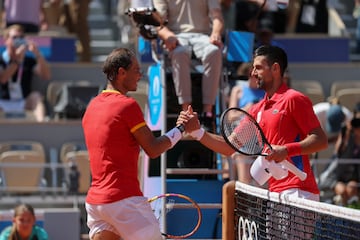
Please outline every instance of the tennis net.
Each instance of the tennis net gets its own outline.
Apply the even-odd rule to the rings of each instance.
[[[358,210],[337,206],[325,203],[290,197],[281,196],[277,193],[273,193],[266,190],[241,183],[236,181],[234,195],[234,207],[233,224],[227,226],[233,226],[234,234],[232,238],[240,240],[249,239],[253,240],[262,239],[341,239],[360,239],[360,211]]]

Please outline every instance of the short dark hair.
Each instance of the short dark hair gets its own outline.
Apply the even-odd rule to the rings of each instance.
[[[262,45],[255,50],[254,54],[254,58],[258,56],[265,56],[270,66],[275,63],[278,63],[280,67],[281,75],[282,77],[288,66],[288,61],[286,52],[281,48],[276,46],[268,45]]]
[[[133,62],[133,57],[135,57],[135,54],[130,50],[126,48],[117,48],[112,51],[108,56],[105,61],[103,65],[103,72],[106,76],[108,80],[112,81],[115,80],[118,72],[118,69],[121,67],[125,69],[129,69]]]

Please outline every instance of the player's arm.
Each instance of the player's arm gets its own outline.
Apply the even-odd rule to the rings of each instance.
[[[222,136],[210,133],[206,131],[200,127],[200,123],[197,116],[197,113],[193,111],[191,106],[189,106],[187,111],[181,111],[177,120],[177,125],[183,124],[185,127],[185,131],[190,134],[193,138],[197,140],[206,147],[216,152],[229,156],[235,152],[231,147],[227,144]]]
[[[315,152],[317,152],[326,148],[328,144],[328,142],[326,134],[321,127],[320,127],[313,129],[305,139],[300,142],[301,149],[301,153],[304,155],[311,154]]]
[[[205,132],[202,138],[199,140],[201,144],[214,151],[215,152],[228,156],[232,155],[232,154],[236,151],[227,144],[222,136],[207,132]]]
[[[310,132],[306,138],[299,142],[295,143],[291,143],[280,146],[281,145],[272,145],[273,151],[265,158],[273,161],[280,162],[285,159],[289,156],[304,155],[308,155],[326,148],[328,143],[326,135],[321,127],[319,127],[314,129]]]
[[[150,158],[155,158],[162,154],[164,152],[172,147],[172,144],[170,140],[167,136],[163,135],[159,137],[155,137],[150,129],[146,124],[135,131],[134,130],[133,134],[139,144]]]

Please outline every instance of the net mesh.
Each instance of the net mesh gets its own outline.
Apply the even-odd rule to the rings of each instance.
[[[222,119],[222,130],[223,134],[232,145],[235,149],[239,150],[243,153],[247,154],[252,155],[260,154],[263,150],[265,144],[262,137],[260,130],[250,117],[246,114],[236,109],[229,109],[225,114]]]
[[[279,194],[237,182],[235,194],[235,217],[234,228],[236,239],[240,240],[247,239],[255,240],[260,239],[326,239],[360,239],[360,211],[353,209],[342,207],[320,202],[316,202],[308,200],[281,196]]]

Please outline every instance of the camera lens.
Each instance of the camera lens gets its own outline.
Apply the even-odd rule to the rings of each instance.
[[[14,39],[13,43],[14,47],[18,48],[19,47],[22,45],[26,45],[27,43],[25,39],[23,38],[17,38],[15,39]]]

